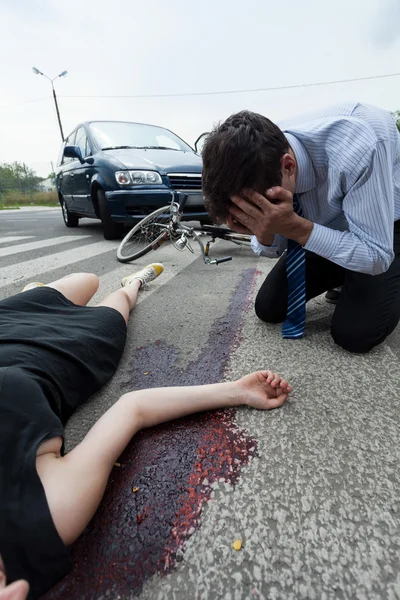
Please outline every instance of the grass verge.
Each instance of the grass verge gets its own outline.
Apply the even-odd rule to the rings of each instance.
[[[24,194],[17,191],[11,191],[0,194],[0,209],[17,209],[24,206],[59,206],[58,197],[56,191],[48,192],[34,192],[31,194]]]

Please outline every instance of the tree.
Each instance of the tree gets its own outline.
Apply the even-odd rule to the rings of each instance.
[[[5,163],[0,165],[0,194],[13,189],[18,189],[18,181],[17,183],[17,187],[15,187],[15,178],[12,170],[10,165]]]
[[[43,178],[37,176],[35,172],[24,163],[20,163],[16,161],[12,163],[4,163],[0,164],[0,193],[11,191],[18,191],[21,193],[27,193],[31,194],[39,189],[39,185],[43,179]]]

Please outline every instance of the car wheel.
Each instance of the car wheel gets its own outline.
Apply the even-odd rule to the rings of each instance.
[[[111,215],[108,204],[105,194],[104,190],[100,189],[97,191],[97,195],[99,215],[103,226],[103,230],[104,238],[108,240],[118,239],[118,238],[122,237],[124,230],[124,224],[114,222],[111,218]]]
[[[67,227],[72,228],[78,227],[79,223],[79,218],[75,215],[69,211],[64,198],[61,198],[60,201],[64,222]]]

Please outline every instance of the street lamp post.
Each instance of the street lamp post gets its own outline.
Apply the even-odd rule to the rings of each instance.
[[[59,77],[63,77],[67,75],[67,71],[64,71],[52,79],[50,78],[42,72],[35,67],[31,68],[35,74],[39,74],[45,77],[51,82],[53,94],[56,110],[59,126],[62,139],[63,142],[64,140],[64,136],[61,122],[57,99],[53,82]]]

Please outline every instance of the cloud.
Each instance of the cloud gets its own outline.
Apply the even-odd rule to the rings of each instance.
[[[400,0],[387,0],[386,3],[382,1],[379,5],[377,18],[374,25],[374,38],[377,44],[384,47],[389,47],[395,44],[400,38]]]

